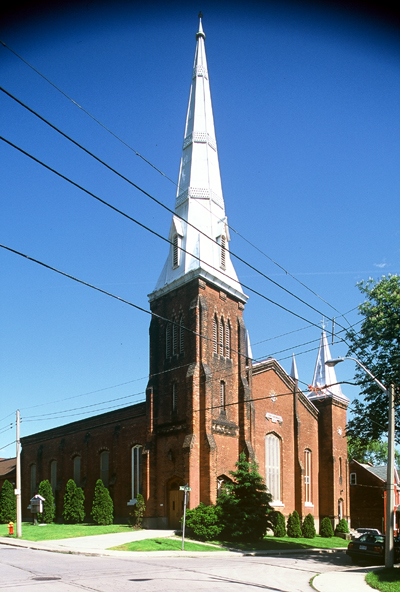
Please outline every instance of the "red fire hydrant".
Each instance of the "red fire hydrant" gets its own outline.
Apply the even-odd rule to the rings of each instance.
[[[14,533],[14,528],[13,530],[14,524],[11,520],[8,525],[9,531],[9,535],[13,535]]]

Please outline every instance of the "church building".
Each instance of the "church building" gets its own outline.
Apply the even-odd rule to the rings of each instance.
[[[101,478],[113,497],[115,520],[125,522],[139,492],[144,496],[146,507],[146,527],[179,528],[183,506],[182,485],[190,485],[189,507],[216,502],[220,488],[228,480],[241,452],[255,460],[273,498],[272,506],[287,516],[296,509],[301,518],[311,512],[318,528],[320,519],[328,515],[335,525],[341,517],[349,518],[347,443],[345,433],[348,400],[337,383],[334,369],[324,366],[330,355],[326,334],[322,333],[311,394],[304,394],[298,387],[295,359],[289,376],[275,359],[253,363],[243,316],[248,297],[243,291],[231,260],[229,248],[230,236],[221,182],[205,47],[205,36],[200,18],[186,121],[175,206],[169,233],[170,250],[158,281],[149,299],[152,316],[150,327],[150,369],[145,402],[31,435],[22,439],[22,503],[24,518],[29,518],[28,504],[42,479],[49,479],[55,495],[57,518],[61,520],[63,497],[67,481],[71,478],[84,489],[88,520],[96,481]]]

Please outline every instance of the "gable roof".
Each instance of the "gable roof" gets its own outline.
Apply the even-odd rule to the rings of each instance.
[[[0,476],[3,477],[14,472],[16,468],[16,458],[10,458],[8,459],[0,459]]]
[[[387,481],[387,465],[374,466],[369,463],[361,463],[353,458],[351,463],[355,463],[372,474],[379,479],[384,483],[388,482]],[[396,484],[399,484],[399,476],[396,466],[394,469],[394,475]]]

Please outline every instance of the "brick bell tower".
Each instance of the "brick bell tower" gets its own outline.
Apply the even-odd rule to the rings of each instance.
[[[230,258],[229,247],[230,238],[222,190],[205,47],[205,36],[200,18],[187,114],[175,207],[169,234],[170,248],[164,267],[154,290],[149,296],[152,318],[150,328],[150,375],[146,393],[147,407],[147,441],[144,458],[144,489],[147,507],[147,525],[177,527],[182,514],[183,493],[179,488],[187,483],[191,488],[189,507],[215,502],[218,486],[235,466],[240,450],[252,454],[251,420],[253,416],[246,370],[246,342],[243,312],[247,297],[243,292]]]

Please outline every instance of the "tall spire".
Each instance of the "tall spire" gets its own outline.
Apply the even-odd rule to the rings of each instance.
[[[150,300],[196,277],[201,277],[233,295],[244,302],[248,299],[244,294],[231,261],[229,251],[229,231],[223,198],[208,71],[205,49],[205,35],[202,25],[202,13],[196,35],[196,47],[186,120],[175,207],[169,238],[171,242],[170,252],[154,291],[150,296]]]
[[[325,397],[332,397],[348,403],[349,399],[342,393],[341,387],[338,383],[334,367],[326,366],[325,362],[331,358],[330,350],[325,330],[323,328],[314,374],[312,385],[314,391],[308,398],[312,400],[313,399]]]

